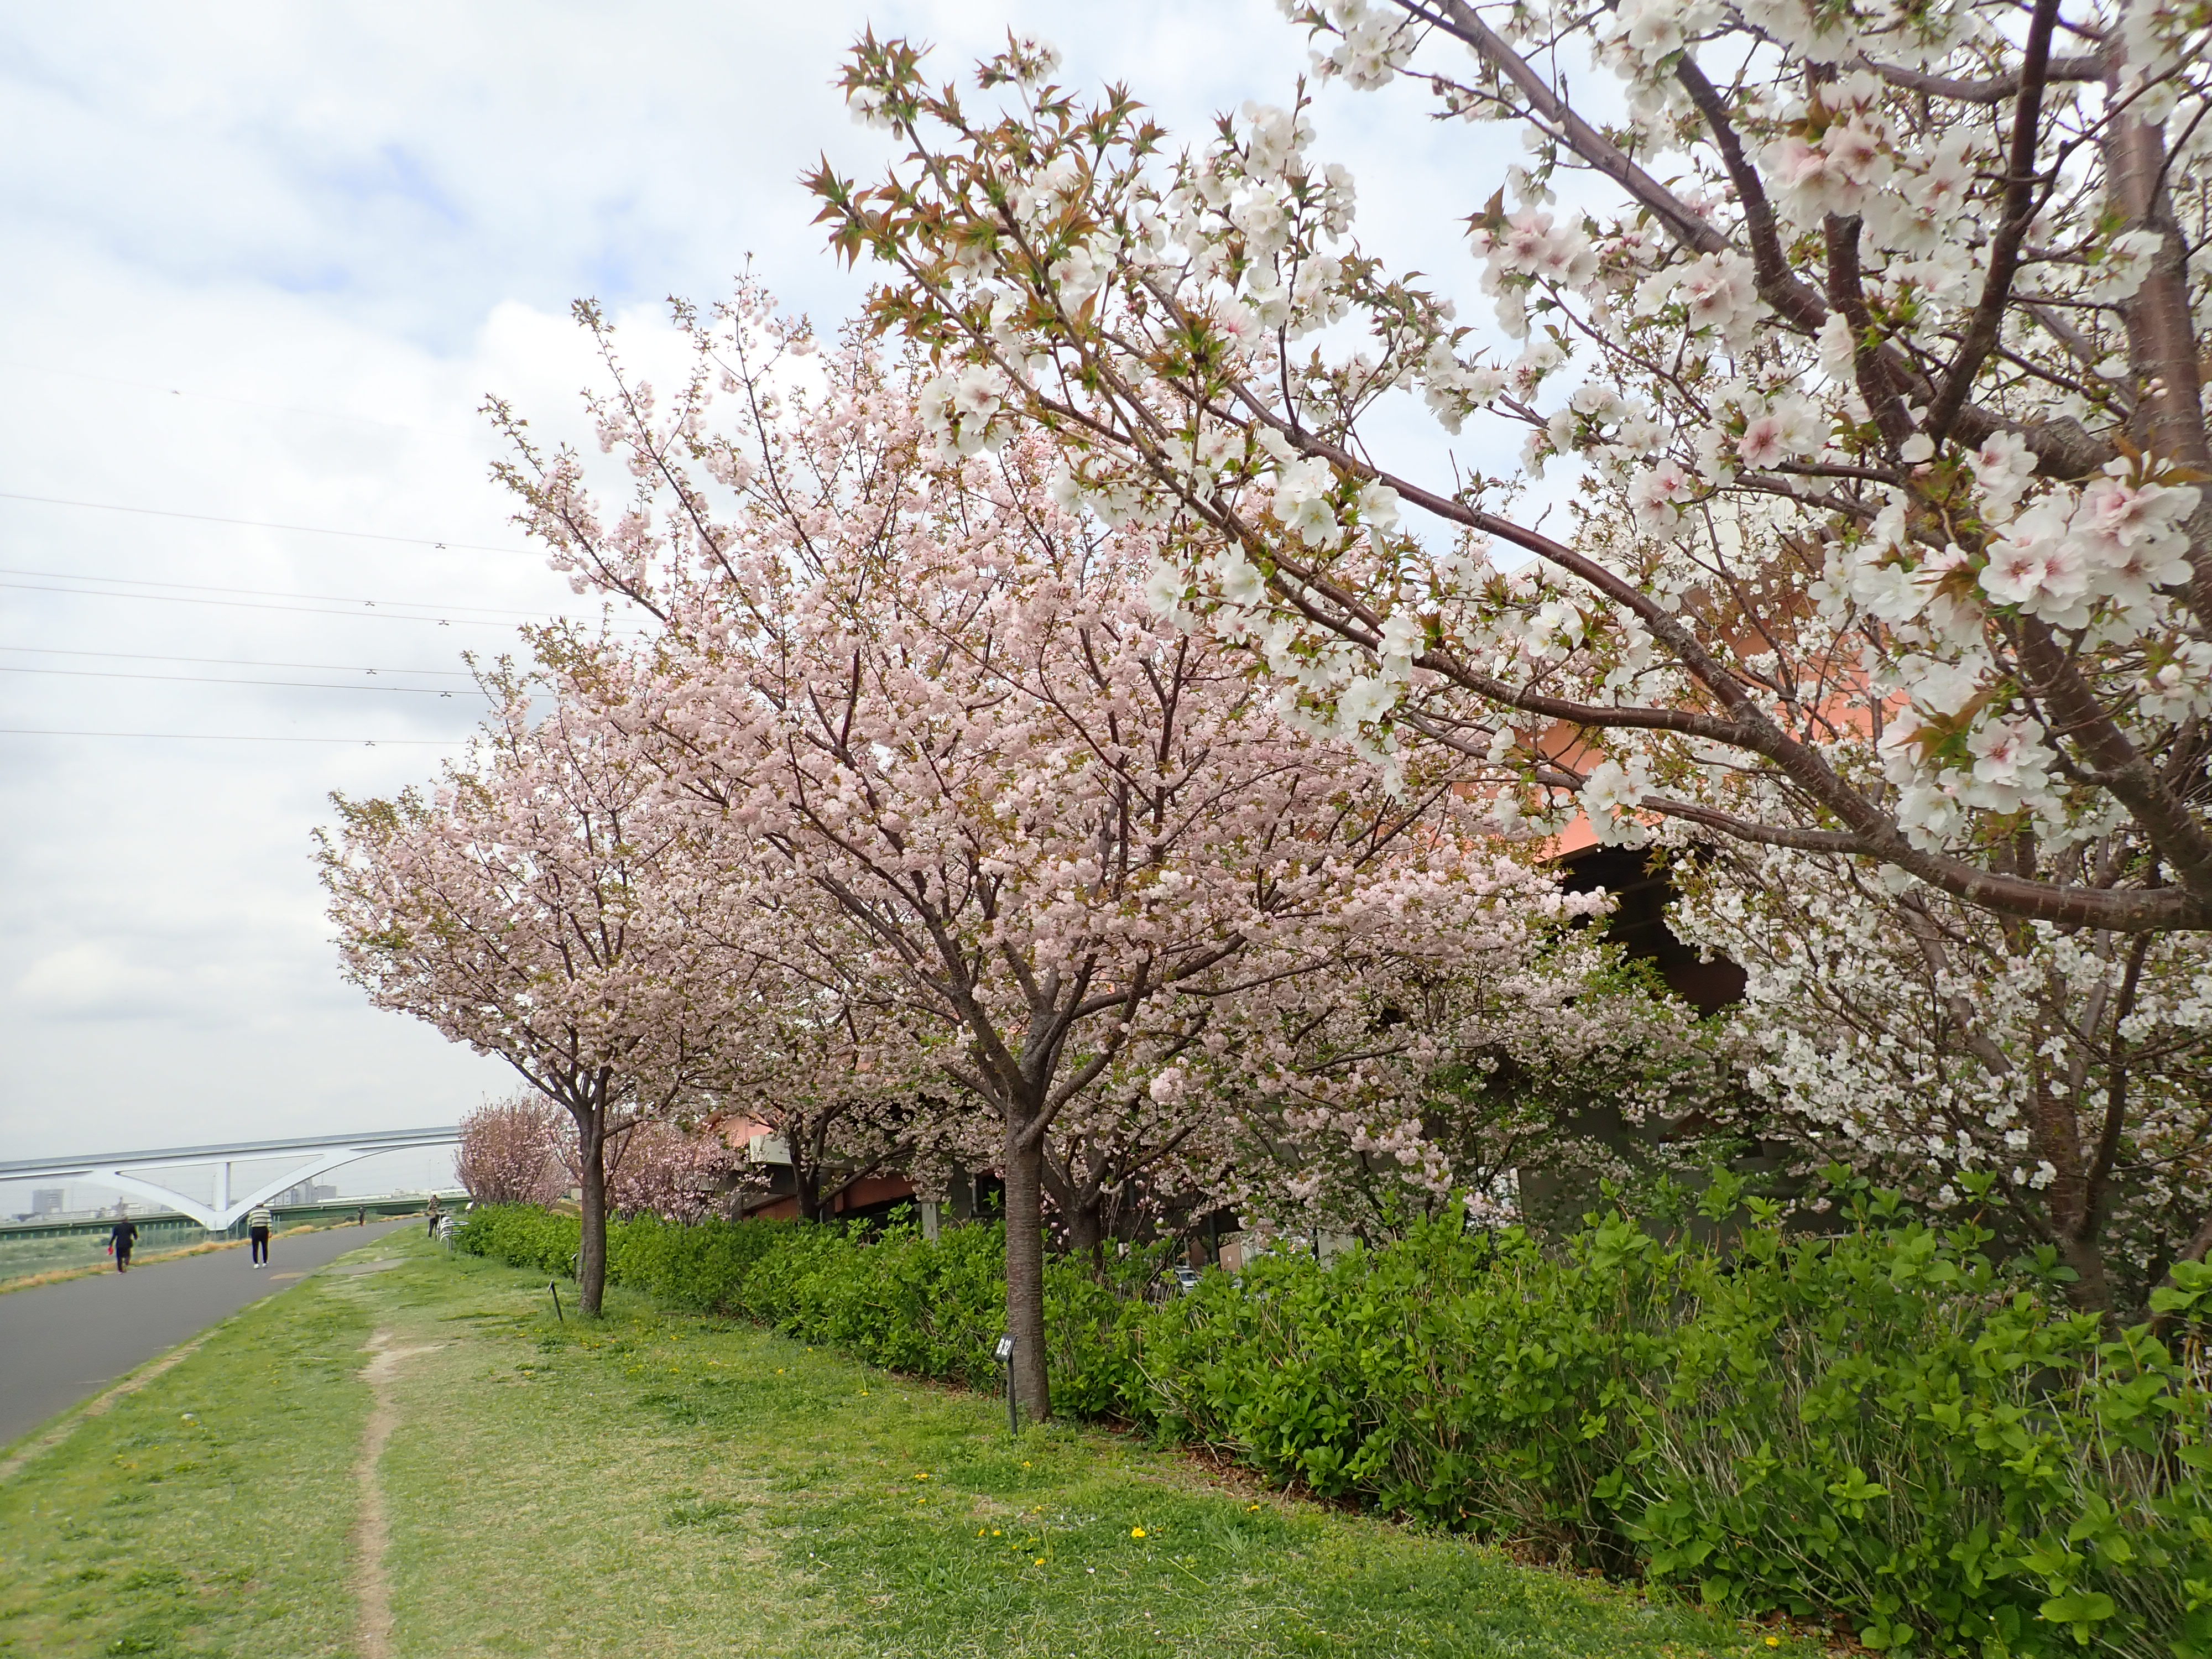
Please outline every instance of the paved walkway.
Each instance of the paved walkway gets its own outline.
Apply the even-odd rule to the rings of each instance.
[[[281,1291],[339,1255],[401,1227],[422,1227],[420,1218],[283,1237],[271,1242],[272,1266],[256,1272],[245,1246],[134,1267],[127,1275],[112,1272],[0,1295],[0,1447],[6,1446],[58,1413],[97,1394],[114,1379],[262,1297]]]

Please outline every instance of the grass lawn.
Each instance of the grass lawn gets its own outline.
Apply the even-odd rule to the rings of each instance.
[[[363,1249],[395,1265],[349,1273],[347,1261],[237,1316],[186,1359],[0,1483],[0,1655],[53,1659],[114,1654],[301,1659],[318,1655],[927,1656],[1498,1656],[1500,1659],[1690,1659],[1814,1650],[1625,1589],[1532,1568],[1461,1541],[1212,1484],[1188,1462],[1092,1431],[1050,1425],[1009,1442],[1001,1405],[903,1380],[749,1328],[665,1313],[617,1292],[603,1323],[556,1325],[542,1279],[465,1257],[450,1261],[410,1234]],[[385,1516],[390,1640],[363,1626],[356,1549],[364,1491],[355,1464],[380,1397],[391,1437],[373,1473]],[[363,1374],[380,1334],[380,1383]]]
[[[106,1235],[46,1239],[0,1240],[0,1294],[112,1270],[112,1260],[106,1251]],[[197,1228],[143,1232],[131,1258],[135,1268],[178,1257],[246,1247],[246,1238],[210,1237]],[[331,1221],[286,1227],[273,1235],[277,1239],[353,1223]]]
[[[18,1287],[21,1283],[58,1271],[107,1266],[106,1234],[23,1237],[0,1239],[0,1291]],[[163,1238],[157,1243],[150,1231],[141,1237],[142,1249],[136,1259],[142,1260],[182,1242],[198,1243],[198,1233]]]
[[[105,1260],[106,1237],[88,1234],[82,1235],[46,1236],[0,1239],[0,1281],[60,1267],[74,1267]]]

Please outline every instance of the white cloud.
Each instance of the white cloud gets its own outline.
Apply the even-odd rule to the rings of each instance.
[[[1249,95],[1280,100],[1304,64],[1304,45],[1267,0],[1092,8],[1039,4],[532,4],[99,5],[15,9],[0,27],[0,492],[517,549],[478,406],[488,391],[510,396],[542,431],[577,432],[574,398],[591,365],[565,310],[579,294],[600,297],[651,357],[664,295],[714,299],[748,257],[785,300],[830,323],[853,307],[864,281],[827,258],[798,175],[823,153],[865,173],[883,141],[849,123],[830,84],[841,52],[866,24],[935,41],[940,74],[997,46],[1009,25],[1058,40],[1073,82],[1125,81],[1184,135]],[[380,793],[428,777],[472,718],[458,650],[502,648],[515,616],[582,608],[534,556],[331,537],[0,499],[0,728],[383,739],[380,746],[0,736],[0,1158],[449,1121],[508,1077],[403,1019],[374,1012],[337,977],[307,848],[331,789]],[[1403,264],[1467,270],[1455,222],[1495,185],[1469,173],[1468,138],[1427,124],[1412,89],[1377,99],[1328,92],[1321,146],[1360,174],[1366,232]],[[482,606],[440,628],[289,594]]]
[[[165,970],[129,961],[109,945],[82,943],[64,947],[32,963],[13,982],[12,992],[24,1011],[49,1018],[107,1020],[178,1018],[192,1011],[191,988]]]

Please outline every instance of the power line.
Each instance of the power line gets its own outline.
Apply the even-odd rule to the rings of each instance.
[[[46,496],[17,492],[0,491],[0,499],[143,516],[157,516],[192,521],[357,539],[369,539],[445,550],[459,549],[529,556],[530,550],[454,541],[280,523]]]
[[[512,624],[469,617],[450,618],[435,615],[405,615],[389,610],[342,610],[234,600],[196,598],[180,594],[109,592],[89,589],[58,587],[22,582],[0,581],[0,588],[56,593],[81,597],[147,600],[370,620],[388,620],[436,623],[440,626],[507,627]],[[576,621],[587,619],[551,616],[544,619]]]
[[[356,672],[374,676],[383,673],[475,678],[471,671],[407,667],[364,667],[356,665],[335,665],[253,659],[215,659],[155,653],[90,651],[68,648],[0,646],[0,652],[62,655],[108,659],[193,663],[201,665]]]
[[[271,404],[261,400],[198,392],[79,370],[60,369],[11,360],[0,360],[0,366],[60,377],[77,379],[188,398],[323,418],[369,424],[401,431],[418,429],[411,425],[357,414]]]
[[[137,673],[123,671],[80,670],[49,668],[0,664],[0,673],[35,674],[82,678],[101,678],[167,683],[185,683],[377,692],[406,692],[450,698],[457,694],[452,690],[397,685],[368,685],[358,683],[309,683],[218,677]]]
[[[45,736],[74,738],[100,738],[154,741],[201,741],[361,744],[364,746],[444,746],[468,740],[465,738],[429,739],[372,738],[276,736],[252,734],[162,733],[54,729],[0,728],[0,736]]]
[[[382,601],[349,595],[336,595],[278,590],[253,590],[225,586],[177,582],[157,579],[117,578],[89,574],[0,567],[0,575],[35,577],[45,580],[99,583],[123,586],[161,587],[195,592],[218,593],[269,599],[303,599],[358,605],[369,608],[389,605],[410,609],[466,612],[506,618],[532,619],[556,613],[541,613],[502,607],[483,607],[462,605],[434,605],[425,602]]]

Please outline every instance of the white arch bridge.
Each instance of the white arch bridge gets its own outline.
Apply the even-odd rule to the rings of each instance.
[[[107,1187],[159,1203],[188,1216],[210,1231],[222,1231],[258,1205],[285,1189],[346,1164],[388,1152],[458,1143],[459,1127],[436,1127],[166,1149],[83,1158],[0,1163],[0,1182],[67,1180]],[[276,1160],[300,1160],[280,1176],[237,1196],[233,1192],[233,1165]],[[155,1178],[171,1170],[188,1168],[213,1170],[214,1197],[211,1204]]]

